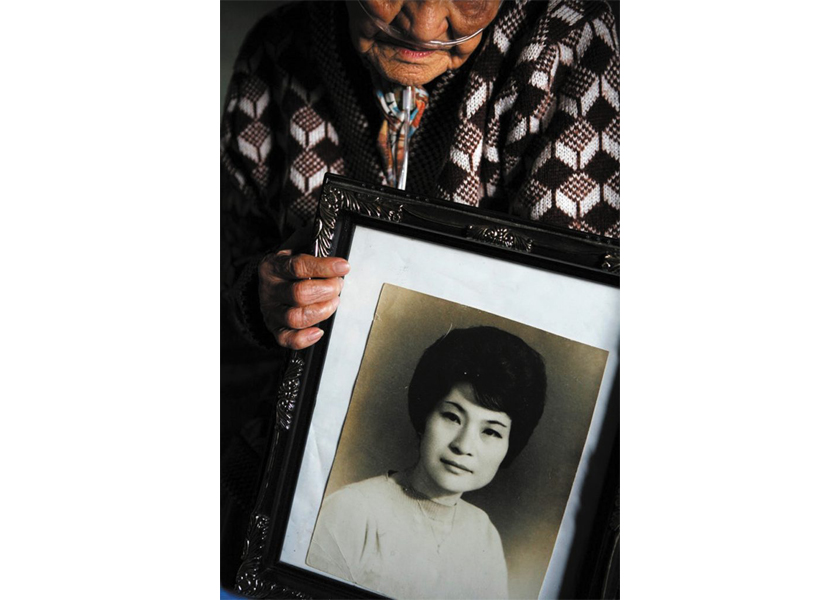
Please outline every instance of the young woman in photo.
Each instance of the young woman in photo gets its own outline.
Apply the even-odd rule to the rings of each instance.
[[[493,480],[499,468],[507,467],[525,446],[544,410],[547,376],[541,355],[516,336],[490,326],[451,330],[424,351],[408,388],[409,416],[419,438],[419,458],[412,467],[351,484],[330,495],[322,505],[306,562],[311,566],[361,586],[398,598],[504,598],[508,596],[507,569],[500,535],[484,511],[462,499],[462,494],[482,488]]]

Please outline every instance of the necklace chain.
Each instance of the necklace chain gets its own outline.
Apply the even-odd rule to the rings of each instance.
[[[451,534],[454,527],[454,523],[458,505],[454,505],[451,516],[448,523],[442,524],[445,528],[442,537],[439,537],[434,524],[439,522],[431,516],[423,505],[421,499],[426,497],[416,490],[409,486],[404,486],[404,490],[413,498],[433,536],[437,548],[437,552],[440,553],[441,547],[447,540]],[[428,503],[434,501],[427,499]]]

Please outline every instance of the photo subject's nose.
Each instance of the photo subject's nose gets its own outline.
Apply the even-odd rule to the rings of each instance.
[[[465,427],[451,443],[450,448],[458,454],[467,455],[471,456],[473,451],[472,444],[472,440],[469,432]]]

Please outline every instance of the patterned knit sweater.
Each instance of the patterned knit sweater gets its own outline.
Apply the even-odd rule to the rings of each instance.
[[[426,86],[431,100],[412,142],[407,191],[529,218],[547,224],[618,238],[619,234],[619,60],[614,20],[607,3],[573,0],[553,1],[505,0],[476,53],[458,70],[445,73]],[[377,151],[376,136],[382,121],[367,70],[350,44],[345,2],[305,2],[279,8],[258,23],[245,41],[234,69],[222,122],[222,272],[224,287],[235,286],[239,317],[259,342],[274,343],[255,316],[254,262],[291,233],[313,219],[324,174],[331,172],[370,182],[385,183],[382,160]]]

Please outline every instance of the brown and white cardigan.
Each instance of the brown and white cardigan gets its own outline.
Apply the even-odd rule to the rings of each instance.
[[[431,102],[413,139],[407,191],[512,214],[548,224],[615,238],[619,237],[619,53],[614,19],[606,3],[589,0],[505,0],[494,23],[484,33],[482,44],[464,66],[426,85]],[[350,44],[344,2],[304,2],[282,7],[265,17],[250,33],[237,60],[222,121],[222,251],[223,287],[234,292],[236,318],[257,341],[272,344],[257,312],[253,266],[258,258],[313,218],[324,173],[332,172],[371,182],[385,183],[375,138],[382,121],[367,71]]]

